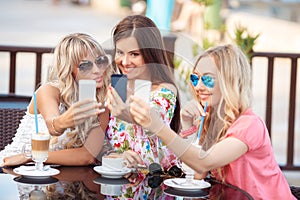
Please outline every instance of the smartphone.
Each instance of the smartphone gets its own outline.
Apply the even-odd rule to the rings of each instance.
[[[150,103],[151,98],[150,100],[151,88],[152,84],[151,81],[138,79],[136,81],[135,79],[134,88],[134,96],[136,96],[140,98],[145,101],[145,102]]]
[[[127,75],[121,74],[112,74],[111,77],[111,84],[112,86],[117,92],[123,101],[124,102],[126,101],[127,97]]]
[[[96,81],[94,80],[79,80],[79,101],[86,100],[84,99],[89,99],[96,100]]]

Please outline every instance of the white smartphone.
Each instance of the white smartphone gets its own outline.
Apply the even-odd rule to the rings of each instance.
[[[84,99],[89,99],[96,100],[96,81],[94,80],[79,80],[79,101],[86,100]]]
[[[138,79],[136,81],[135,79],[134,88],[134,96],[136,96],[140,98],[145,101],[145,102],[150,103],[151,88],[152,84],[151,81]]]

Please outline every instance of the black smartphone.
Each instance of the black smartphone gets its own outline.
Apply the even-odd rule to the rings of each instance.
[[[117,92],[123,101],[124,102],[126,101],[127,97],[127,76],[123,74],[112,74],[111,77],[111,84],[112,86]]]

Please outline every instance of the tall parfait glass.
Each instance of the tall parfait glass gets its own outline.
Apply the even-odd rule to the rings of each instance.
[[[50,137],[49,133],[44,133],[38,132],[40,133],[34,133],[32,134],[31,143],[31,157],[34,162],[35,162],[35,166],[36,170],[43,171],[43,166],[44,168],[43,162],[45,162],[46,161],[48,157],[49,145],[50,141]]]

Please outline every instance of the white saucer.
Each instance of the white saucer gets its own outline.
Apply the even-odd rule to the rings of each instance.
[[[13,171],[18,174],[31,178],[47,178],[51,176],[59,174],[61,172],[58,169],[50,168],[44,171],[35,170],[35,166],[21,166],[19,167],[14,169]]]
[[[203,180],[193,180],[193,183],[189,184],[181,184],[187,181],[186,180],[185,178],[171,178],[173,179],[168,179],[164,180],[164,184],[167,186],[171,187],[178,190],[191,191],[195,191],[197,190],[211,187],[211,184]]]
[[[131,169],[129,168],[124,167],[126,168],[124,168],[120,171],[114,171],[111,169],[101,166],[95,166],[93,169],[98,173],[102,175],[102,177],[116,179],[121,178],[126,174],[130,173],[131,171]]]

